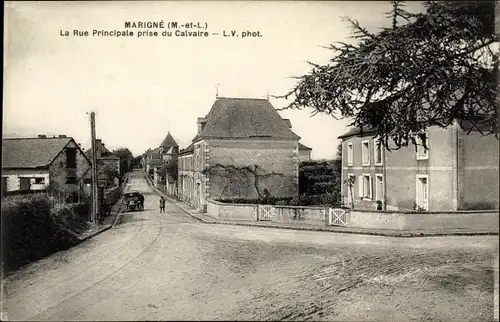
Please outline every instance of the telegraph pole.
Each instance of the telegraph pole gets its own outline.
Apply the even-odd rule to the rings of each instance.
[[[91,137],[92,159],[92,192],[91,221],[93,224],[97,224],[97,217],[99,209],[98,206],[98,192],[97,169],[97,160],[96,145],[95,141],[96,137],[95,128],[95,112],[90,112],[91,124]]]

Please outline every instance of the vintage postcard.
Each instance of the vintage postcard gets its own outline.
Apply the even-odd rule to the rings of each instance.
[[[410,321],[498,321],[499,227],[498,44],[498,2],[490,1],[9,1],[4,4],[4,69],[2,150],[1,319],[38,321],[177,320]]]

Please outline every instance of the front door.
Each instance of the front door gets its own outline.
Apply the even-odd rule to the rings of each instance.
[[[202,209],[203,201],[203,197],[201,191],[201,184],[199,183],[197,183],[197,188],[198,204],[198,209]]]
[[[416,205],[424,210],[429,210],[428,193],[428,177],[423,175],[419,175],[421,176],[417,176],[416,189]]]
[[[22,177],[18,179],[20,180],[20,189],[21,191],[25,191],[30,190],[31,184],[31,180],[30,178],[26,178]]]

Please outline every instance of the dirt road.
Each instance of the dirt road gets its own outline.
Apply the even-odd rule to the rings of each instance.
[[[70,250],[62,252],[30,265],[5,280],[7,316],[9,320],[205,320],[209,319],[266,320],[347,320],[351,321],[382,320],[405,320],[484,321],[493,319],[494,261],[498,253],[498,236],[442,237],[407,239],[236,226],[209,225],[196,222],[175,205],[167,202],[166,213],[158,213],[159,197],[154,194],[140,173],[134,173],[128,187],[146,193],[145,211],[124,214],[118,226]]]

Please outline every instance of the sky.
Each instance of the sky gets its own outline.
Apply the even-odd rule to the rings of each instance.
[[[391,21],[383,14],[391,9],[389,1],[319,1],[265,1],[253,2],[233,1],[103,2],[5,2],[3,137],[33,137],[39,134],[71,136],[86,149],[90,147],[90,111],[96,112],[96,132],[110,150],[127,146],[135,156],[159,145],[169,131],[182,149],[187,147],[197,132],[197,118],[206,116],[215,100],[217,83],[219,96],[266,98],[268,92],[272,95],[285,95],[296,83],[295,77],[309,73],[307,61],[325,65],[332,56],[332,52],[324,47],[337,41],[351,42],[351,28],[341,17],[354,18],[370,30],[375,31]],[[339,141],[337,137],[348,130],[349,120],[338,120],[328,115],[311,115],[312,109],[279,112],[282,116],[291,120],[292,130],[301,137],[301,142],[312,148],[313,159],[334,158]],[[60,36],[66,31],[114,30],[125,31],[125,22],[151,21],[162,22],[199,22],[207,25],[207,32],[221,35],[202,38],[168,37],[126,37]],[[241,33],[245,31],[260,32],[261,37],[222,37],[222,33],[230,34],[231,30]],[[422,9],[421,2],[407,2],[407,10],[415,12]],[[286,106],[289,101],[270,98],[275,109]]]

